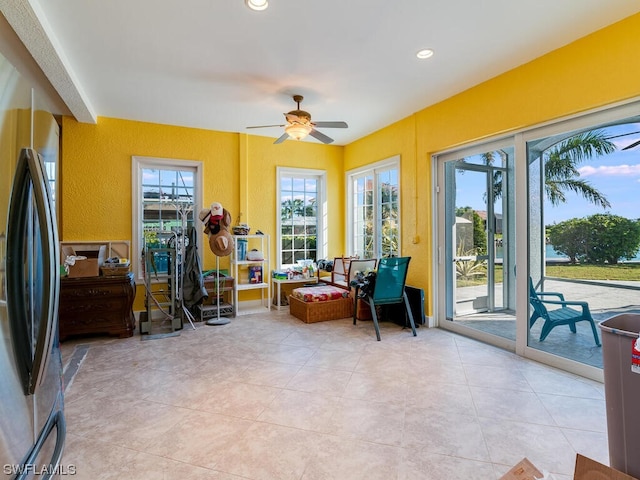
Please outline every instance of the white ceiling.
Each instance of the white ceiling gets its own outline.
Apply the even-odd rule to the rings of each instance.
[[[77,119],[89,123],[101,116],[279,137],[282,128],[246,130],[246,126],[280,124],[284,121],[283,113],[295,109],[292,94],[304,95],[303,109],[311,113],[314,121],[346,120],[349,129],[320,129],[342,146],[448,97],[639,11],[640,2],[632,0],[269,0],[269,8],[262,12],[250,11],[241,0],[0,0],[0,9]],[[421,48],[432,48],[436,53],[431,59],[419,61],[414,54]]]

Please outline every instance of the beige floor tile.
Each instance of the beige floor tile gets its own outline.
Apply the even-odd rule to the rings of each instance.
[[[520,421],[538,424],[558,426],[545,407],[537,394],[533,392],[476,387],[472,386],[470,389],[478,417],[506,420]],[[495,399],[499,396],[499,400]]]
[[[600,383],[565,372],[542,365],[532,361],[529,361],[520,366],[520,370],[527,381],[537,393],[547,393],[557,395],[564,395],[583,398],[604,399],[604,385]]]
[[[278,343],[276,344],[264,344],[256,353],[256,360],[282,363],[296,365],[304,365],[314,353],[314,349],[306,346],[297,346]]]
[[[552,473],[570,475],[574,470],[576,452],[568,441],[559,427],[519,422],[480,418],[479,420],[492,462],[507,465],[514,465],[525,456],[540,469],[544,469]]]
[[[139,480],[243,480],[239,477],[210,469],[195,466],[145,453],[138,453],[132,460],[130,464],[122,472],[124,478]]]
[[[387,375],[406,382],[408,376],[413,374],[414,371],[411,364],[411,358],[408,352],[398,351],[397,348],[392,351],[374,351],[367,349],[362,355],[356,367],[355,372],[362,374]]]
[[[239,438],[234,441],[232,446],[224,451],[224,455],[216,463],[216,469],[250,479],[271,480],[297,480],[301,478],[309,461],[317,456],[319,443],[321,435],[317,433],[283,426],[256,422]]]
[[[305,324],[284,311],[237,316],[227,326],[196,325],[196,331],[186,327],[178,336],[142,342],[139,335],[124,340],[105,337],[72,340],[62,345],[63,359],[68,362],[77,346],[88,351],[65,395],[68,437],[63,463],[72,463],[78,472],[74,478],[156,480],[208,479],[215,480],[339,480],[380,479],[495,480],[525,456],[559,480],[570,480],[577,451],[606,465],[608,461],[603,386],[597,383],[560,371],[444,330],[419,328],[417,338],[394,323],[382,323],[382,341],[377,342],[371,321],[353,326],[350,319]]]
[[[344,392],[347,384],[352,376],[350,372],[321,368],[303,366],[293,378],[287,383],[286,388],[299,391],[314,392],[329,396],[341,396]]]
[[[339,397],[330,397],[315,393],[302,392],[289,390],[282,390],[257,418],[258,421],[318,432],[330,432],[330,422],[340,401]]]
[[[447,413],[431,409],[423,409],[416,407],[407,410],[405,417],[405,425],[402,446],[411,450],[418,449],[426,453],[431,453],[461,457],[474,460],[489,462],[490,460],[487,448],[479,421],[474,414],[459,414]]]
[[[403,404],[398,405],[387,403],[376,402],[371,400],[343,398],[338,401],[331,419],[329,423],[330,427],[330,433],[339,437],[351,438],[374,443],[395,446],[401,446],[405,419],[405,409]]]
[[[497,350],[487,345],[478,343],[461,342],[458,344],[460,359],[463,364],[481,365],[488,366],[506,367],[516,368],[521,360],[518,356],[510,352]]]
[[[158,437],[164,436],[173,426],[182,421],[191,411],[187,409],[165,405],[143,400],[129,403],[126,409],[116,416],[109,417],[107,423],[98,428],[84,433],[85,437],[136,450],[145,451],[148,444],[152,442]]]
[[[609,465],[608,445],[607,434],[605,433],[568,429],[563,428],[562,431],[576,452],[581,454],[605,465]]]
[[[397,478],[403,451],[396,447],[332,436],[324,436],[318,444],[317,455],[308,462],[301,480],[325,480],[329,479],[358,480],[387,480]]]
[[[354,352],[321,348],[316,350],[310,359],[307,361],[305,365],[311,367],[325,368],[353,372],[357,365],[362,354],[359,352]]]
[[[273,400],[280,391],[279,388],[263,385],[257,385],[226,381],[218,382],[210,387],[203,396],[201,402],[197,408],[204,411],[241,418],[252,419],[256,419]]]
[[[270,361],[259,360],[255,360],[248,365],[243,371],[233,376],[233,381],[241,383],[248,383],[258,385],[264,385],[276,387],[284,387],[297,374],[301,367],[300,365]]]
[[[497,479],[493,466],[489,463],[458,457],[430,453],[422,450],[404,450],[405,457],[398,476],[399,480],[462,480],[475,479],[481,480]]]
[[[504,390],[533,391],[526,379],[518,369],[510,368],[507,366],[488,366],[482,365],[464,364],[463,367],[469,385],[490,388],[494,388]]]
[[[407,387],[406,403],[408,408],[415,407],[428,408],[447,413],[472,414],[476,412],[470,389],[467,385],[459,384],[433,383],[410,380]]]
[[[189,376],[183,375],[177,376],[169,374],[154,388],[143,392],[144,398],[153,402],[187,408],[198,408],[208,397],[209,392],[216,383],[209,381],[197,376]]]
[[[232,447],[243,439],[245,434],[253,426],[250,421],[232,417],[197,411],[192,411],[188,416],[168,430],[165,435],[158,437],[146,446],[145,452],[168,458],[195,466],[218,470],[218,463]]]
[[[135,392],[131,392],[127,395],[119,396],[100,390],[90,390],[84,395],[75,397],[73,401],[69,401],[65,403],[65,415],[67,423],[67,430],[78,435],[85,435],[95,430],[99,431],[103,427],[107,425],[126,411],[131,403],[139,400]],[[80,385],[74,383],[73,387],[77,389],[81,388]]]
[[[107,480],[127,478],[121,475],[122,470],[134,459],[138,452],[132,450],[96,440],[83,438],[68,431],[66,437],[65,448],[62,459],[61,464],[68,471],[74,470],[74,475],[69,477],[80,480]]]
[[[231,353],[223,354],[218,351],[211,355],[196,369],[188,369],[188,371],[194,370],[193,373],[194,376],[205,377],[211,381],[216,380],[232,380],[243,373],[250,366],[253,359],[252,354],[247,354],[247,358],[239,358],[236,352],[234,352],[232,347],[228,347]]]
[[[430,385],[436,383],[454,384],[467,385],[468,383],[464,368],[459,362],[433,360],[424,363],[430,367],[421,369],[419,375],[414,370],[412,375],[408,377],[408,380],[417,385]]]
[[[369,374],[353,373],[344,391],[344,396],[349,398],[360,399],[399,405],[404,405],[407,397],[408,386],[405,378],[397,378],[393,376]]]
[[[598,399],[571,397],[563,395],[554,395],[546,394],[539,394],[541,401],[545,407],[559,426],[578,430],[582,430],[598,432],[606,432],[607,427],[606,420],[606,412],[605,401],[602,399]]]
[[[281,342],[284,345],[315,348],[316,347],[324,342],[326,338],[326,332],[319,330],[309,330],[307,331],[293,331],[286,336]]]

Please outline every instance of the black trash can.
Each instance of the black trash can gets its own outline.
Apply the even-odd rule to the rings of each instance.
[[[600,322],[599,326],[602,332],[605,395],[606,407],[610,466],[636,478],[640,478],[640,346],[638,339],[640,332],[640,314],[621,314]]]

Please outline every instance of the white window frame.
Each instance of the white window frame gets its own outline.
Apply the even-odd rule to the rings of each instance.
[[[373,176],[374,180],[374,190],[376,197],[374,204],[374,219],[380,219],[380,200],[377,195],[379,190],[377,182],[379,173],[393,169],[397,170],[398,178],[398,256],[402,256],[401,200],[401,185],[400,154],[395,156],[361,167],[347,171],[346,176],[347,200],[347,217],[346,240],[347,250],[349,255],[354,255],[355,251],[354,237],[355,233],[354,202],[355,194],[353,186],[355,179],[367,175]],[[380,225],[376,222],[374,229],[375,244],[374,253],[374,258],[381,258],[381,242]]]
[[[313,178],[318,182],[317,209],[317,225],[316,254],[317,259],[321,259],[326,258],[327,252],[326,232],[327,226],[327,173],[323,170],[285,167],[277,167],[276,171],[277,175],[276,209],[277,215],[277,240],[276,253],[277,259],[276,263],[278,270],[284,267],[282,263],[282,232],[281,209],[281,179],[285,176],[290,176],[298,178]]]
[[[203,177],[203,164],[199,161],[179,159],[137,156],[132,156],[132,236],[130,258],[131,256],[131,268],[138,283],[143,282],[142,273],[139,268],[143,244],[141,240],[143,235],[141,220],[143,216],[142,210],[143,202],[141,185],[143,169],[167,169],[194,170],[194,219],[198,219],[198,214],[202,207]],[[203,229],[196,228],[197,245],[201,247],[203,243]],[[200,248],[198,253],[202,259],[202,252]]]

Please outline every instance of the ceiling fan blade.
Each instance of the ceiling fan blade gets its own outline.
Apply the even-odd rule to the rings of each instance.
[[[633,148],[639,145],[640,145],[640,140],[639,140],[635,142],[634,142],[627,146],[622,149],[624,152],[624,150],[628,150]]]
[[[260,126],[251,126],[245,127],[248,129],[260,128],[277,127],[283,127],[286,125],[264,125]]]
[[[310,135],[317,139],[326,144],[331,144],[334,140],[331,138],[322,133],[317,130],[313,129],[309,132],[309,136]]]
[[[324,128],[348,128],[348,126],[346,122],[340,121],[322,121],[318,122],[312,122],[315,127]]]
[[[279,144],[283,142],[289,138],[289,135],[286,133],[285,133],[273,142],[275,143],[273,144]]]

